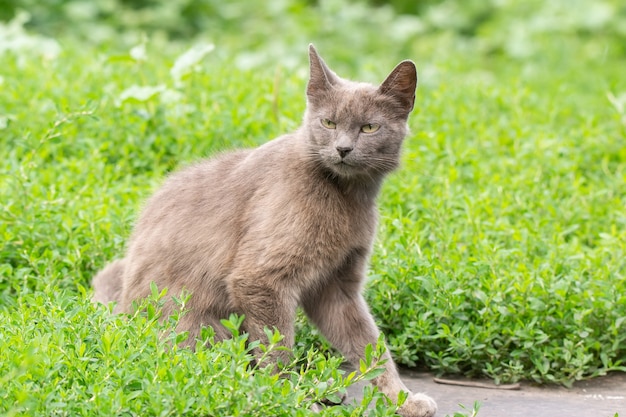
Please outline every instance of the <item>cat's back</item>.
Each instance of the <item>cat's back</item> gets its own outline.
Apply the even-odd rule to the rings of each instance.
[[[227,246],[229,242],[239,239],[251,212],[261,204],[264,197],[275,193],[279,194],[288,192],[287,183],[300,176],[296,172],[290,173],[298,164],[293,162],[297,156],[291,155],[290,144],[295,140],[287,135],[268,142],[256,148],[235,150],[222,153],[200,161],[171,174],[147,202],[136,225],[131,241],[131,250],[135,247],[176,247],[179,251],[193,243],[215,241]]]
[[[200,161],[171,174],[162,185],[147,202],[135,229],[146,227],[152,228],[161,223],[178,222],[180,227],[185,219],[192,219],[198,216],[203,216],[208,212],[215,212],[220,210],[220,206],[237,195],[233,192],[228,192],[228,188],[233,186],[232,178],[238,166],[253,150],[249,149],[242,149],[223,153]]]

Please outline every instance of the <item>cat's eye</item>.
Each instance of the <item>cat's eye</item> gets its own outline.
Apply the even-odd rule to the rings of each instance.
[[[321,123],[325,128],[330,129],[336,129],[336,123],[328,119],[321,119]]]
[[[362,126],[361,127],[361,132],[366,133],[373,133],[379,130],[380,126],[379,124],[366,124]]]

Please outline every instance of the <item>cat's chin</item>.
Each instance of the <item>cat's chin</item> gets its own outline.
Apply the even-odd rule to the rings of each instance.
[[[329,170],[333,173],[335,177],[340,178],[344,180],[359,180],[360,183],[364,180],[373,180],[374,176],[366,170],[367,169],[356,164],[345,161],[340,161],[328,164]]]

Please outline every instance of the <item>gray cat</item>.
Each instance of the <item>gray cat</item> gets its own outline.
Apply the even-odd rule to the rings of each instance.
[[[105,303],[116,301],[115,312],[129,312],[133,301],[149,296],[151,282],[173,294],[188,290],[192,295],[186,306],[190,309],[179,324],[179,330],[189,332],[189,344],[193,344],[202,326],[209,325],[215,329],[217,339],[230,336],[219,321],[233,313],[245,315],[243,327],[252,340],[264,340],[264,326],[280,329],[286,346],[293,346],[295,310],[300,306],[328,340],[353,363],[358,364],[367,344],[376,344],[379,333],[361,293],[377,222],[376,198],[384,176],[397,167],[402,143],[407,133],[407,117],[413,109],[417,79],[415,65],[410,61],[402,61],[380,86],[343,80],[329,69],[311,44],[310,49],[310,78],[307,88],[307,107],[302,126],[293,133],[282,136],[257,148],[230,152],[187,168],[171,176],[148,202],[136,225],[125,257],[110,264],[94,278],[94,300]],[[372,382],[395,402],[399,392],[408,390],[401,380],[390,356],[386,353],[386,372]],[[435,401],[423,394],[411,394],[399,411],[402,416],[433,416],[436,411]]]

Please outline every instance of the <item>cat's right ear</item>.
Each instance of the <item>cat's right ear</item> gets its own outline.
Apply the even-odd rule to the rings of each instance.
[[[329,69],[312,44],[310,44],[309,47],[310,71],[310,78],[307,87],[307,95],[310,97],[314,96],[319,93],[332,89],[334,85],[339,82],[339,78],[333,71]]]

